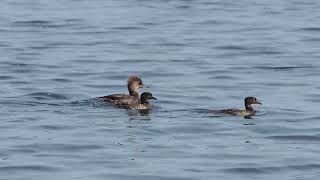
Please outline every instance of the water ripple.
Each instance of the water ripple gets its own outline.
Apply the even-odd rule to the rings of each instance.
[[[315,68],[311,65],[303,65],[301,66],[255,66],[254,68],[265,70],[287,70],[302,69],[308,69]]]
[[[52,23],[51,21],[39,20],[32,20],[28,21],[16,21],[12,23],[13,25],[18,26],[39,26],[48,25]]]
[[[243,179],[318,179],[320,130],[319,118],[320,86],[319,20],[320,14],[318,1],[302,2],[286,0],[282,1],[263,1],[248,3],[248,1],[173,0],[159,1],[137,0],[126,1],[82,0],[60,1],[16,1],[4,0],[0,7],[0,80],[1,84],[0,113],[1,122],[0,151],[0,178],[5,179],[53,179],[62,175],[64,179],[224,179],[232,180]],[[154,101],[153,113],[141,113],[114,108],[110,104],[98,102],[94,97],[117,93],[128,93],[126,82],[130,74],[138,74],[150,88],[138,90],[152,92],[160,101]],[[263,105],[257,112],[255,119],[246,119],[212,113],[212,109],[243,108],[243,97],[253,95],[264,99]]]
[[[246,174],[261,174],[275,172],[280,171],[297,170],[301,171],[317,169],[320,167],[320,164],[305,164],[303,165],[297,165],[279,166],[260,167],[248,167],[232,168],[228,168],[224,169],[224,171],[233,173]]]
[[[266,138],[275,139],[273,140],[278,140],[295,141],[320,141],[320,136],[318,135],[279,135],[275,136],[269,136]]]
[[[29,21],[16,21],[11,24],[14,27],[28,27],[45,28],[61,28],[73,26],[78,26],[78,24],[74,24],[74,22],[79,23],[79,21],[66,21],[62,23],[57,23],[52,21],[42,20],[31,20]]]
[[[308,28],[303,28],[299,29],[299,30],[311,32],[320,32],[320,27],[306,27]]]
[[[227,46],[218,46],[215,48],[223,50],[229,50],[242,51],[246,51],[249,49],[247,47],[234,45],[229,45]]]
[[[15,171],[13,172],[22,171],[31,171],[48,172],[54,172],[60,170],[60,168],[58,167],[43,165],[18,165],[14,166],[0,166],[0,170],[3,171],[8,171],[6,172]]]
[[[30,97],[37,100],[53,100],[51,99],[60,100],[65,100],[69,98],[61,94],[56,93],[44,92],[36,92],[34,93],[27,94],[24,96]]]
[[[31,149],[37,151],[51,151],[56,152],[54,151],[65,152],[77,152],[82,151],[95,150],[103,148],[103,146],[92,144],[70,144],[72,143],[66,144],[42,144],[36,143],[38,144],[23,145],[19,145],[12,147],[15,149]]]

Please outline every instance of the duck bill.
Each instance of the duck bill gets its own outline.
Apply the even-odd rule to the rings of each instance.
[[[145,84],[144,85],[143,83],[142,88],[149,88],[149,86]]]
[[[262,103],[258,101],[257,101],[253,104],[257,104],[262,105]]]
[[[152,96],[152,97],[149,98],[151,99],[158,100],[158,99]]]

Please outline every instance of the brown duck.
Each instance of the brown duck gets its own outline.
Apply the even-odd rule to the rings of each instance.
[[[103,101],[120,104],[122,103],[127,104],[131,103],[136,102],[139,100],[139,96],[138,89],[145,87],[141,79],[137,76],[129,76],[128,79],[127,83],[127,87],[129,92],[129,94],[114,94],[101,97],[99,97],[96,99]]]
[[[262,103],[258,101],[255,97],[246,97],[244,101],[245,103],[245,110],[235,109],[227,109],[221,110],[222,113],[232,115],[238,116],[242,116],[246,117],[254,115],[256,111],[253,109],[251,105],[254,104],[258,104],[262,105]]]
[[[147,101],[151,99],[158,100],[152,95],[153,94],[149,92],[145,92],[143,93],[142,93],[140,98],[139,101],[134,102],[124,103],[116,102],[112,104],[115,106],[121,108],[129,109],[142,110],[148,110],[152,109],[152,105]]]

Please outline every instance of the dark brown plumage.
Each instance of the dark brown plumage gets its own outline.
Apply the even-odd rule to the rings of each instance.
[[[130,94],[114,94],[101,97],[96,98],[101,101],[104,101],[114,103],[131,103],[135,102],[139,100],[139,96],[138,89],[142,88],[144,85],[141,79],[137,76],[135,76],[133,75],[128,77],[127,86],[129,93]]]
[[[232,115],[238,116],[242,116],[246,117],[247,116],[251,116],[255,114],[255,110],[253,109],[251,105],[254,104],[262,104],[262,103],[258,101],[255,97],[246,97],[244,101],[245,103],[245,108],[246,108],[245,110],[235,109],[227,109],[221,110],[222,113]]]
[[[151,99],[158,100],[152,95],[153,94],[149,92],[145,92],[143,93],[142,93],[140,98],[139,101],[129,103],[125,103],[115,102],[113,105],[120,108],[130,109],[143,110],[148,110],[152,109],[152,105],[147,101]]]

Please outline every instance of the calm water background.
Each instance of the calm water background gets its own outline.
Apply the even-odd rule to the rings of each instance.
[[[317,180],[320,176],[320,115],[319,110],[320,90],[320,1],[314,0],[307,1],[275,0],[268,1],[202,0],[176,0],[156,1],[134,0],[123,1],[85,0],[2,0],[0,8],[0,94],[0,179],[131,179],[175,179],[179,180],[214,179],[242,180],[255,179],[300,179]],[[151,91],[159,100],[153,103],[157,106],[151,114],[142,116],[134,112],[96,105],[88,100],[98,96],[126,92],[126,81],[129,74],[138,74],[150,88],[141,91]],[[198,109],[243,108],[243,98],[250,95],[258,97],[264,103],[253,120],[229,116],[217,116]]]

